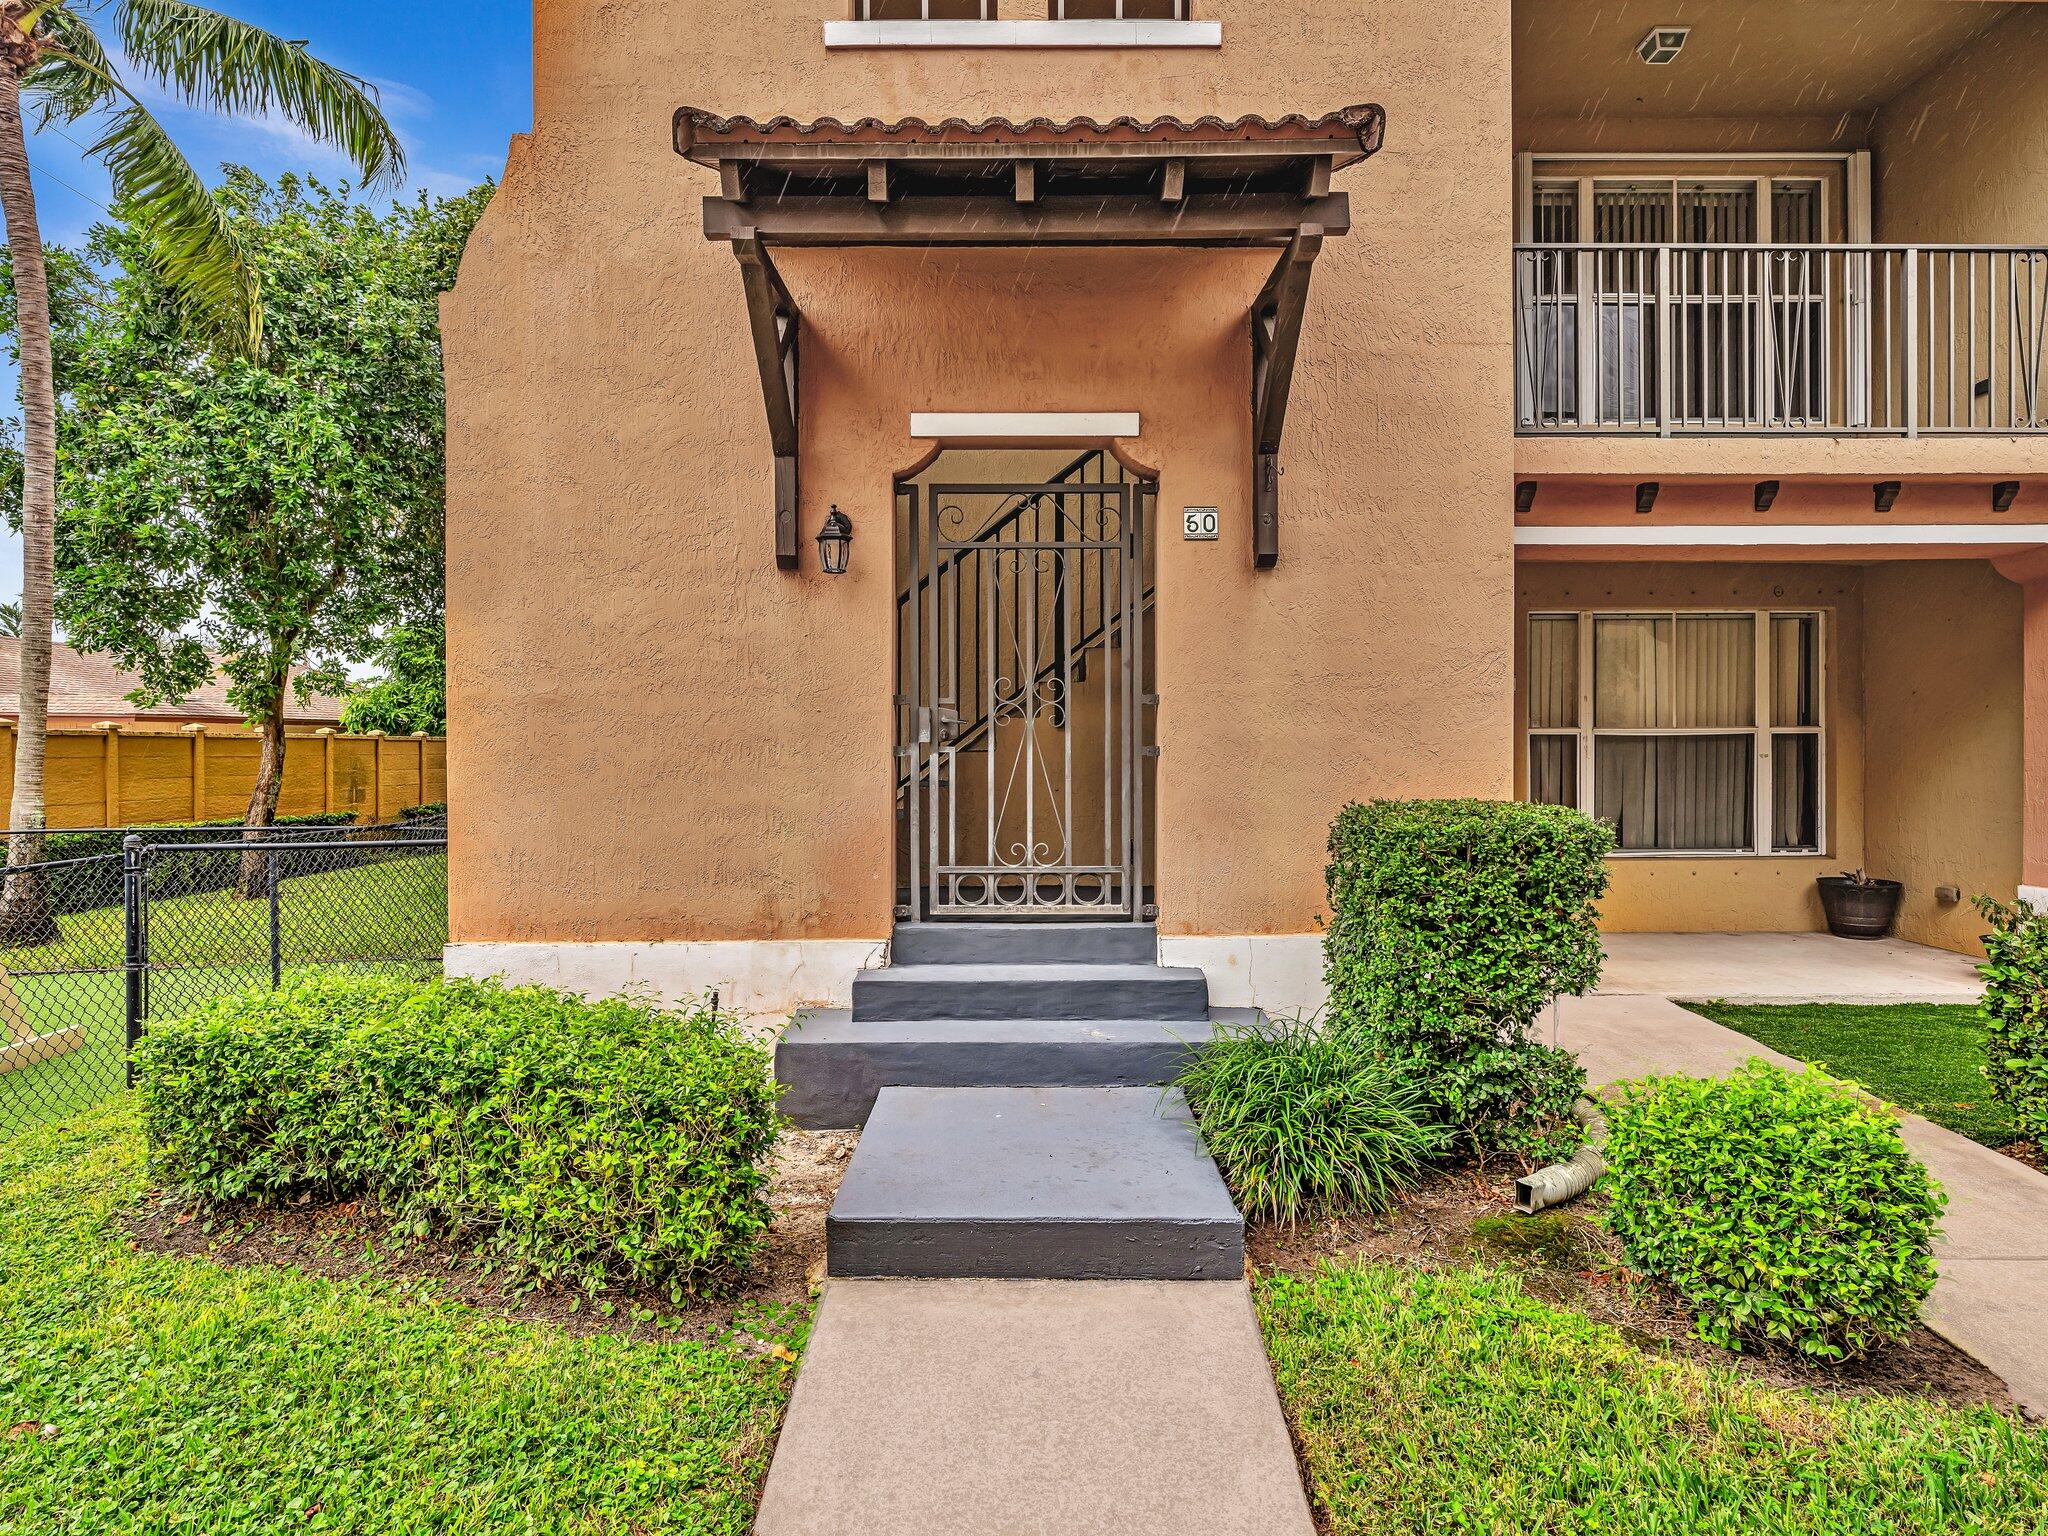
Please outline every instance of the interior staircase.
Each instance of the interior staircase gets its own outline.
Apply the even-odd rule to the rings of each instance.
[[[1142,924],[926,924],[898,925],[888,966],[857,976],[850,1009],[801,1013],[777,1045],[776,1074],[785,1087],[783,1108],[800,1127],[865,1127],[827,1222],[828,1271],[834,1276],[1035,1279],[1235,1279],[1243,1273],[1243,1224],[1177,1090],[1164,1087],[1220,1021],[1251,1018],[1251,1010],[1213,1010],[1201,971],[1158,964],[1156,928]]]

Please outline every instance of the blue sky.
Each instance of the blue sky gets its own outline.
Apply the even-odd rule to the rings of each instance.
[[[502,172],[509,137],[531,126],[531,12],[522,0],[213,0],[213,4],[289,38],[306,40],[320,57],[376,83],[388,117],[406,144],[410,185],[440,194],[454,193]],[[223,161],[246,164],[267,175],[298,169],[338,180],[347,174],[346,162],[279,123],[253,123],[176,110],[157,102],[149,97],[193,163],[212,179]],[[81,152],[94,137],[82,123],[34,134],[29,148],[46,240],[73,243],[106,214],[107,176]],[[0,599],[19,597],[20,540],[0,526]],[[18,416],[17,389],[12,369],[0,358],[0,415]]]

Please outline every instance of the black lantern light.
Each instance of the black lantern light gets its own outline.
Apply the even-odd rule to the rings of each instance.
[[[837,576],[846,573],[853,530],[852,523],[835,504],[831,507],[828,515],[817,536],[821,568],[824,573]]]

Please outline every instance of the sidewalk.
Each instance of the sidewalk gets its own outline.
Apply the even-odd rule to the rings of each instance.
[[[1244,1281],[846,1280],[828,1281],[753,1528],[759,1536],[1093,1536],[1313,1536],[1313,1522]]]
[[[1936,1251],[1940,1277],[1924,1314],[1929,1326],[2001,1376],[2015,1397],[2034,1413],[2048,1417],[2048,1176],[1919,1117],[1902,1116],[1904,1139],[1946,1189],[1949,1201]],[[1594,1085],[1655,1073],[1724,1074],[1754,1056],[1796,1069],[1800,1064],[1663,997],[1602,993],[1561,1002],[1560,1041],[1579,1056]]]

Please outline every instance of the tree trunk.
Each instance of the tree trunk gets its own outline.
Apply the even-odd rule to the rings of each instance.
[[[274,824],[282,783],[286,746],[285,723],[285,690],[289,687],[288,675],[273,689],[272,701],[259,723],[261,738],[258,768],[244,820],[244,840],[253,844],[267,841],[263,832]],[[239,885],[242,896],[253,898],[267,893],[267,861],[277,855],[249,852],[243,854]]]
[[[56,403],[50,328],[48,278],[25,139],[19,75],[13,66],[0,68],[0,204],[11,254],[18,313],[24,473],[22,509],[23,585],[19,653],[19,702],[9,826],[19,834],[9,838],[6,881],[0,899],[0,943],[17,946],[54,942],[60,937],[39,873],[25,868],[40,860],[45,826],[44,773],[53,622],[56,447]]]

